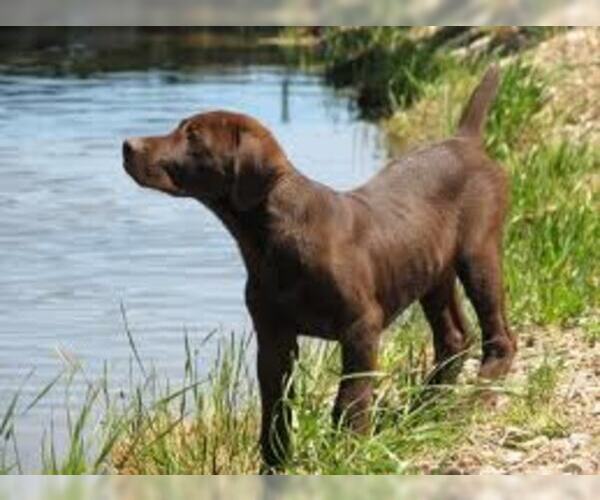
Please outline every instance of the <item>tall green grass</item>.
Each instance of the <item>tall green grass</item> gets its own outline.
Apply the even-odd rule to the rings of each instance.
[[[583,315],[594,312],[600,305],[600,219],[598,215],[598,193],[590,193],[588,184],[591,174],[599,168],[600,155],[598,150],[585,145],[575,145],[564,142],[557,144],[536,144],[526,153],[510,156],[507,162],[512,173],[512,209],[506,237],[506,257],[505,270],[511,315],[515,323],[534,322],[540,324],[573,322]]]
[[[185,340],[181,382],[175,386],[159,382],[158,374],[152,369],[145,375],[134,373],[125,397],[121,390],[110,390],[106,374],[97,381],[89,381],[80,367],[68,374],[63,374],[44,395],[64,383],[67,388],[82,380],[88,386],[86,399],[74,408],[66,404],[68,441],[60,453],[51,432],[41,453],[42,474],[123,473],[150,474],[213,474],[256,473],[261,465],[257,445],[260,416],[253,372],[249,367],[251,336],[231,337],[220,341],[219,355],[203,378],[198,367],[198,348],[193,349],[190,340]],[[407,335],[391,335],[383,353],[382,374],[378,383],[378,399],[374,417],[377,429],[369,436],[359,436],[334,428],[331,423],[332,400],[339,378],[339,354],[335,346],[321,342],[306,342],[294,374],[297,396],[289,403],[294,407],[295,420],[293,424],[295,454],[285,468],[288,473],[354,473],[381,472],[408,473],[415,470],[415,458],[448,451],[465,430],[465,423],[476,408],[473,396],[477,389],[475,385],[466,385],[459,388],[438,388],[436,393],[424,399],[428,341],[422,332],[421,326],[409,326]],[[13,426],[19,413],[16,401],[5,417],[8,426]],[[2,472],[20,472],[9,464]],[[12,449],[5,448],[3,456],[8,457]]]
[[[366,474],[379,473],[414,474],[429,466],[433,472],[445,472],[444,463],[451,467],[453,455],[460,446],[477,439],[472,430],[477,423],[490,418],[483,395],[503,395],[515,400],[502,418],[534,435],[564,432],[566,423],[560,420],[553,391],[561,366],[547,362],[533,370],[527,381],[508,386],[480,384],[472,375],[456,386],[427,386],[425,382],[430,368],[430,340],[420,313],[387,333],[382,352],[373,416],[374,426],[370,435],[361,436],[334,427],[331,422],[332,404],[340,373],[338,348],[333,344],[311,341],[304,342],[294,373],[296,397],[289,401],[295,411],[292,426],[294,452],[281,472],[297,474]],[[249,336],[221,338],[218,357],[205,375],[201,377],[198,354],[203,341],[185,340],[181,380],[175,384],[164,382],[156,371],[148,369],[147,374],[134,373],[127,390],[110,389],[107,372],[98,381],[90,381],[80,368],[63,376],[48,390],[55,390],[64,383],[68,389],[82,377],[88,388],[86,399],[74,408],[66,406],[69,422],[67,439],[59,452],[51,435],[42,452],[42,474],[95,474],[114,473],[145,474],[238,474],[259,472],[260,462],[257,440],[260,416],[253,373],[248,364],[252,348]],[[6,419],[13,426],[19,413],[15,409]],[[527,417],[535,407],[540,417],[528,422]],[[22,471],[10,465],[3,473]]]
[[[545,94],[545,79],[539,70],[519,58],[502,67],[501,82],[486,125],[486,146],[493,157],[503,161],[512,154],[526,151],[533,141],[543,142],[543,137],[538,134],[539,130],[534,124],[534,118],[542,109],[547,98]],[[477,64],[478,68],[485,66],[486,62]]]

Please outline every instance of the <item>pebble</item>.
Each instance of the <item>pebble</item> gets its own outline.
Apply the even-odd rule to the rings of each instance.
[[[583,473],[584,472],[584,468],[581,464],[576,461],[571,461],[562,467],[561,471],[564,473],[571,474],[576,474],[578,475]]]
[[[576,450],[587,445],[591,441],[592,437],[590,434],[582,433],[572,433],[568,439],[570,444],[574,450]]]

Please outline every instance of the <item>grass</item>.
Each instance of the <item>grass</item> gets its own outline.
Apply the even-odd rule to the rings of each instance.
[[[455,387],[427,388],[424,383],[431,363],[430,341],[424,321],[417,309],[411,309],[385,336],[374,416],[375,430],[370,436],[358,436],[332,428],[330,411],[340,371],[336,346],[306,342],[294,376],[298,397],[290,402],[294,409],[294,453],[284,472],[327,474],[444,472],[462,446],[474,440],[473,429],[490,421],[498,427],[516,427],[526,436],[558,437],[567,434],[570,423],[563,411],[565,402],[556,394],[565,366],[552,355],[526,370],[523,379],[496,386],[483,385],[471,376]],[[125,395],[110,389],[108,372],[97,382],[89,382],[76,365],[50,383],[31,402],[22,402],[18,390],[0,420],[0,433],[4,452],[0,454],[0,473],[21,471],[14,431],[19,416],[32,410],[58,384],[84,383],[88,394],[76,413],[67,409],[69,439],[65,452],[58,452],[51,432],[42,451],[42,472],[68,474],[117,472],[148,474],[176,474],[255,473],[260,466],[256,442],[259,424],[259,409],[253,369],[247,365],[253,351],[250,336],[226,338],[211,369],[201,366],[198,353],[206,339],[195,344],[185,337],[181,383],[174,387],[142,362],[122,311],[136,372]],[[487,149],[512,173],[512,206],[505,237],[505,274],[511,324],[518,330],[526,325],[582,326],[588,346],[596,345],[600,330],[597,315],[600,304],[600,226],[598,193],[590,179],[599,172],[600,154],[597,145],[570,141],[549,141],[550,131],[562,127],[561,117],[542,113],[548,102],[546,74],[529,63],[526,57],[508,59],[503,66],[503,81],[486,130]],[[387,115],[381,126],[400,150],[426,140],[443,137],[452,132],[463,105],[488,60],[459,61],[406,37],[406,30],[379,28],[371,30],[326,30],[326,71],[336,74],[337,84],[354,86],[363,77],[377,99],[369,105],[376,116]],[[489,396],[509,399],[502,411],[491,412],[486,402]]]
[[[530,439],[533,436],[544,436],[549,438],[562,437],[568,434],[568,426],[564,412],[556,400],[556,390],[558,386],[561,374],[564,368],[562,361],[551,358],[545,358],[540,365],[536,367],[528,374],[521,397],[516,399],[500,418],[505,420],[506,425],[522,429],[527,429],[527,431],[520,434]]]
[[[512,424],[526,427],[531,433],[550,434],[554,424],[558,430],[561,423],[544,417],[558,414],[553,389],[560,373],[560,366],[548,363],[532,373],[526,382],[509,387],[481,385],[473,376],[459,385],[432,389],[423,384],[429,370],[430,346],[422,316],[414,310],[413,317],[386,334],[374,413],[375,429],[369,436],[358,436],[333,427],[330,416],[332,400],[339,375],[338,349],[332,344],[306,341],[294,375],[298,395],[291,403],[294,409],[294,454],[284,470],[292,474],[317,474],[418,473],[424,464],[441,463],[469,438],[471,423],[475,424],[486,415],[484,394],[509,395],[515,400],[511,410],[499,416]],[[181,381],[176,387],[164,381],[150,368],[144,377],[139,367],[133,375],[127,396],[109,388],[108,374],[96,382],[88,382],[80,366],[53,383],[46,393],[62,383],[69,389],[80,377],[88,387],[87,397],[75,413],[67,403],[68,436],[66,449],[58,454],[51,434],[43,449],[41,472],[45,474],[118,473],[145,474],[229,474],[256,473],[260,463],[256,441],[259,419],[258,397],[248,363],[251,345],[250,336],[239,338],[232,336],[221,341],[218,357],[206,376],[200,377],[198,354],[205,340],[199,341],[195,348],[187,338],[183,343],[184,358]],[[5,466],[4,473],[20,471],[14,464]],[[3,456],[8,457],[12,448],[5,448]],[[528,417],[535,413],[538,418],[532,423]],[[15,411],[6,419],[12,420]]]
[[[188,339],[183,343],[186,353],[181,386],[174,388],[167,383],[160,387],[156,373],[151,371],[135,385],[126,399],[109,390],[106,378],[88,385],[87,397],[76,413],[66,406],[68,425],[68,445],[62,454],[57,454],[52,435],[44,448],[42,459],[44,474],[69,474],[118,472],[144,474],[190,474],[255,473],[260,466],[256,444],[259,416],[254,378],[248,371],[249,336],[239,339],[232,337],[221,344],[218,357],[206,378],[200,379],[196,369],[198,349],[192,350]],[[296,367],[295,378],[298,396],[292,403],[295,410],[295,455],[286,470],[291,473],[350,473],[385,472],[406,473],[412,470],[410,461],[406,457],[425,456],[434,449],[443,449],[462,432],[460,423],[473,411],[472,396],[477,387],[468,386],[440,391],[433,400],[415,409],[410,408],[423,391],[422,379],[425,375],[426,341],[416,328],[410,327],[409,336],[392,336],[383,355],[385,376],[380,380],[378,406],[376,417],[378,432],[366,437],[353,436],[332,427],[330,422],[331,398],[339,372],[336,347],[322,343],[305,344],[302,358]],[[62,380],[68,387],[85,374],[77,369]],[[16,465],[5,463],[4,472],[17,472]],[[10,422],[15,413],[13,408],[5,417]]]
[[[600,260],[600,223],[598,219],[597,200],[587,196],[585,180],[597,167],[600,155],[588,146],[561,144],[534,146],[529,152],[510,158],[508,162],[513,178],[513,206],[506,239],[506,277],[511,304],[511,312],[514,321],[542,324],[566,324],[593,311],[600,304],[598,264]]]

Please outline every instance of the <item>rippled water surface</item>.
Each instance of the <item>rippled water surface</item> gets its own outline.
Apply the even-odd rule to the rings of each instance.
[[[64,357],[80,362],[91,379],[101,374],[105,361],[111,372],[126,379],[132,357],[119,308],[122,302],[142,357],[167,377],[178,378],[183,368],[183,331],[188,331],[193,344],[216,328],[221,336],[232,330],[240,333],[251,328],[242,298],[245,273],[233,241],[212,215],[195,201],[172,198],[138,188],[121,168],[120,145],[124,136],[165,133],[182,118],[196,112],[217,108],[238,110],[256,116],[272,130],[296,166],[310,176],[338,188],[354,187],[370,175],[383,162],[374,126],[355,120],[346,100],[336,94],[317,77],[275,64],[246,64],[202,65],[187,71],[153,69],[97,73],[81,78],[66,75],[53,77],[7,71],[0,72],[0,378],[0,417],[17,387],[30,375],[23,387],[22,401],[29,400],[64,367]],[[17,430],[26,452],[38,452],[41,430],[64,406],[65,394],[54,389],[26,416],[18,421]],[[214,353],[214,343],[202,346],[201,358],[208,365]],[[84,387],[74,387],[72,398],[80,397]]]

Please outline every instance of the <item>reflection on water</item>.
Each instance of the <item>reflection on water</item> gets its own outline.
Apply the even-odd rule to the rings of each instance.
[[[81,78],[72,75],[50,76],[6,69],[0,76],[0,250],[0,417],[8,404],[11,394],[32,367],[36,370],[24,389],[24,401],[32,398],[62,367],[59,352],[68,353],[82,363],[91,379],[100,374],[105,360],[112,372],[126,378],[131,356],[119,309],[122,300],[142,357],[170,378],[179,376],[183,362],[183,332],[187,329],[194,343],[215,328],[224,332],[250,329],[242,298],[244,271],[232,239],[208,211],[192,200],[174,199],[138,188],[122,171],[119,146],[125,136],[163,133],[175,126],[182,117],[204,110],[224,107],[256,116],[272,129],[298,168],[318,180],[342,189],[355,186],[371,174],[381,161],[374,127],[354,120],[345,100],[334,95],[317,77],[292,70],[281,64],[251,64],[245,63],[209,64],[192,68],[96,72]],[[41,423],[47,425],[51,409],[58,414],[65,400],[60,391],[45,398],[31,415],[19,421],[20,440],[26,449],[38,451]],[[214,350],[205,344],[201,356],[208,365]],[[72,397],[77,398],[84,388],[74,389]]]

